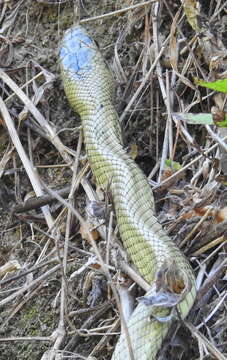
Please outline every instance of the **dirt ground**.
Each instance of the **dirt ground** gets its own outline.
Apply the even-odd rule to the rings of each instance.
[[[110,217],[111,197],[107,189],[105,195],[98,189],[89,167],[83,145],[80,118],[70,108],[63,90],[58,59],[59,49],[63,33],[79,20],[96,41],[116,80],[116,108],[121,119],[125,147],[145,174],[154,190],[157,217],[169,235],[189,259],[196,275],[198,291],[196,302],[187,320],[174,323],[160,351],[159,360],[225,359],[227,355],[226,260],[227,225],[227,164],[225,128],[198,124],[189,124],[174,114],[197,113],[211,113],[212,106],[218,108],[218,114],[225,111],[226,95],[196,86],[195,77],[209,81],[227,78],[227,6],[225,0],[187,1],[188,7],[182,7],[181,0],[152,2],[145,6],[138,0],[89,0],[57,2],[53,0],[0,0],[0,213],[0,359],[89,359],[110,360],[120,332],[119,314],[115,299],[86,234],[83,223],[56,196],[61,194],[92,227],[92,234],[101,255],[109,264],[113,283],[132,283],[120,255],[133,267],[121,244],[114,215]],[[143,295],[144,291],[137,283],[134,287],[135,297]],[[100,212],[104,213],[101,227],[94,228],[94,224],[100,223]],[[87,213],[89,206],[94,208],[92,221]],[[44,215],[41,206],[46,204],[50,207]],[[27,154],[30,166],[26,167],[24,160]],[[47,187],[55,192],[47,193]],[[38,196],[45,202],[39,203]]]

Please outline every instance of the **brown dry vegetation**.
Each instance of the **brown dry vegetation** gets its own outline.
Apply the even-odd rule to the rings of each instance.
[[[227,177],[225,130],[201,125],[189,125],[172,114],[179,112],[209,113],[214,105],[225,110],[226,96],[195,86],[193,77],[212,80],[226,77],[227,63],[226,37],[227,7],[225,0],[200,1],[201,8],[187,20],[180,0],[172,1],[165,0],[136,8],[132,6],[141,2],[137,0],[99,0],[63,1],[60,5],[53,0],[0,0],[0,206],[0,359],[52,359],[56,358],[89,359],[110,359],[119,329],[119,317],[116,303],[93,248],[87,238],[84,221],[87,217],[86,204],[94,213],[93,222],[98,221],[100,212],[104,214],[103,226],[92,232],[100,256],[109,263],[113,284],[127,266],[120,258],[122,251],[114,216],[107,205],[110,198],[107,191],[104,206],[94,202],[102,200],[103,194],[96,189],[84,152],[79,118],[70,109],[65,96],[59,74],[58,51],[62,34],[80,17],[86,28],[99,44],[101,51],[111,67],[117,83],[116,106],[121,117],[125,146],[145,173],[154,189],[157,216],[169,234],[190,260],[197,278],[198,293],[196,302],[187,320],[174,325],[160,353],[160,359],[225,359],[227,343],[226,281],[227,197],[226,185]],[[142,288],[137,284],[135,297],[143,294]],[[134,275],[133,280],[142,285],[141,277]],[[111,13],[131,6],[125,13]],[[60,195],[67,199],[65,204],[62,199],[55,200]],[[121,276],[122,281],[128,283],[129,279]],[[47,208],[40,209],[43,204],[50,204]]]

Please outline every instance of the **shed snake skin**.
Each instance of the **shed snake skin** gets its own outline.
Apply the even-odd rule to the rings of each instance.
[[[109,185],[113,199],[119,232],[124,246],[141,276],[152,286],[145,296],[139,303],[127,323],[134,360],[153,360],[157,358],[157,354],[172,322],[172,318],[177,315],[185,318],[192,306],[195,298],[195,282],[193,272],[188,262],[182,253],[165,233],[154,214],[154,202],[151,189],[143,173],[127,153],[122,144],[121,130],[118,116],[113,104],[114,84],[112,76],[95,43],[82,26],[75,26],[67,31],[63,38],[60,50],[60,58],[61,74],[66,95],[71,106],[81,116],[87,155],[98,185],[104,188]],[[126,336],[122,332],[112,356],[112,360],[130,360]]]

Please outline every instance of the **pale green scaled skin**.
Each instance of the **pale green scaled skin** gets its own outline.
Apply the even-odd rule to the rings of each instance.
[[[142,277],[151,285],[151,290],[145,295],[153,294],[157,273],[165,262],[176,260],[177,267],[186,275],[189,287],[188,293],[177,307],[183,319],[187,315],[194,301],[195,295],[194,275],[188,262],[179,250],[165,233],[154,215],[154,203],[151,189],[143,173],[122,147],[121,133],[118,116],[112,102],[114,85],[112,77],[98,49],[93,41],[82,27],[74,27],[66,32],[63,39],[60,54],[61,71],[66,95],[73,109],[81,115],[86,149],[92,170],[96,177],[98,184],[104,187],[108,184],[112,193],[119,230],[123,243]],[[128,323],[128,327],[135,360],[154,360],[172,321],[161,323],[151,315],[166,316],[170,313],[169,308],[153,308],[140,303],[133,313]],[[130,359],[124,334],[122,334],[115,349],[112,360],[126,360]]]

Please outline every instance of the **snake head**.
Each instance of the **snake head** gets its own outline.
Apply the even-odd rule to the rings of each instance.
[[[65,92],[73,109],[81,115],[91,114],[98,111],[108,104],[112,102],[113,96],[115,89],[113,78],[95,42],[88,34],[84,28],[79,25],[68,30],[64,35],[60,49],[59,57],[60,59],[61,75],[64,85]]]
[[[97,47],[95,43],[82,27],[77,26],[68,30],[65,34],[62,43],[62,45],[59,52],[62,70],[66,72],[67,71],[69,72],[71,77],[80,79],[84,72],[92,71],[92,57],[94,57],[97,51]]]

